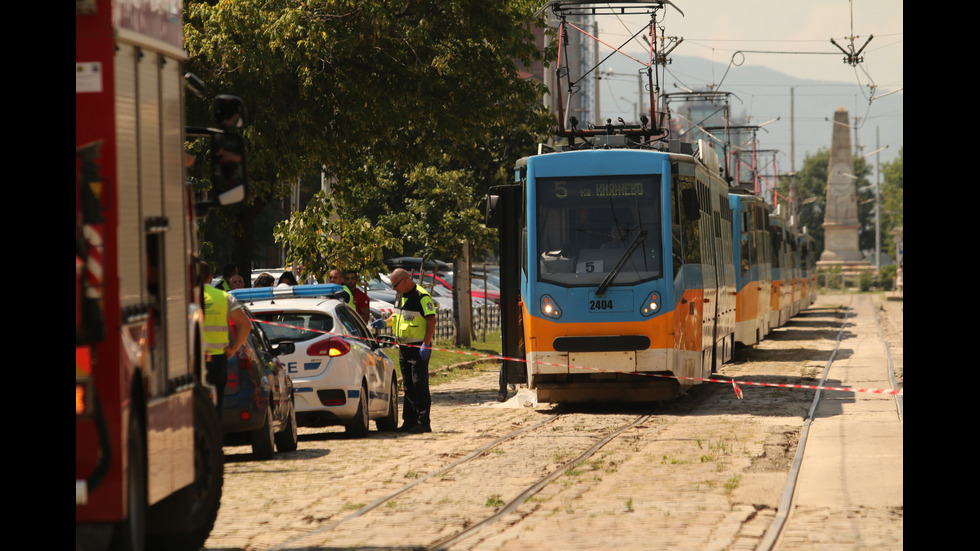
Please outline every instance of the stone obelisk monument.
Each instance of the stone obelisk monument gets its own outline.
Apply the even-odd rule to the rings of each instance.
[[[864,268],[867,263],[862,261],[863,256],[859,248],[859,227],[856,192],[856,184],[858,180],[854,173],[849,126],[849,112],[842,107],[835,111],[828,175],[827,196],[824,223],[824,249],[817,265],[824,266],[841,265],[846,272],[857,268]]]

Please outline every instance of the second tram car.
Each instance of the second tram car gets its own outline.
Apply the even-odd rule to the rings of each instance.
[[[802,274],[801,279],[803,287],[802,300],[800,310],[805,309],[816,301],[817,293],[817,282],[816,261],[819,255],[816,249],[816,242],[814,238],[806,232],[805,226],[799,236],[799,248],[801,252],[801,264]]]
[[[733,190],[729,195],[729,201],[733,216],[732,228],[736,279],[736,320],[735,341],[744,345],[751,345],[760,341],[769,333],[771,325],[771,310],[770,305],[772,284],[771,277],[771,262],[772,248],[768,230],[768,206],[762,198]]]
[[[772,254],[770,315],[773,327],[781,327],[788,321],[792,314],[793,304],[794,271],[794,255],[795,241],[784,216],[775,213],[770,215],[770,223],[769,230],[771,241]]]

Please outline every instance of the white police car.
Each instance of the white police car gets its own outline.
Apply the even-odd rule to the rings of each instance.
[[[344,425],[348,436],[362,437],[368,433],[370,420],[374,420],[379,431],[388,431],[397,429],[398,416],[397,379],[394,363],[383,350],[392,345],[392,340],[376,340],[371,331],[351,307],[333,296],[343,289],[334,283],[277,288],[238,289],[232,292],[249,309],[272,343],[294,343],[295,352],[277,357],[287,370],[294,384],[297,422],[301,426],[315,426]]]

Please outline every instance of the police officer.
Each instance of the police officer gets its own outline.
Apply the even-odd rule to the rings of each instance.
[[[234,296],[208,284],[213,276],[210,265],[205,262],[199,262],[205,317],[203,335],[207,360],[207,379],[216,387],[217,409],[219,420],[222,412],[223,396],[227,375],[227,359],[237,353],[244,344],[251,330],[251,323],[243,307]],[[229,325],[229,318],[236,324],[234,328]]]
[[[236,265],[232,263],[227,263],[223,266],[222,279],[218,281],[215,287],[226,292],[232,291],[231,282],[232,277],[238,275],[238,270]]]
[[[399,358],[405,392],[403,412],[403,424],[399,431],[414,433],[431,432],[430,416],[431,398],[429,390],[428,363],[431,352],[431,345],[436,327],[435,304],[428,292],[422,287],[414,283],[407,271],[399,268],[390,273],[390,282],[396,293],[394,312],[390,319],[393,333],[399,343]]]

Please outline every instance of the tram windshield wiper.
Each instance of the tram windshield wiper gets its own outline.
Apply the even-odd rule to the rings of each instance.
[[[624,254],[610,273],[604,279],[600,284],[596,291],[596,296],[602,296],[614,280],[636,248],[644,241],[648,230],[640,229],[637,235],[626,250]]]

